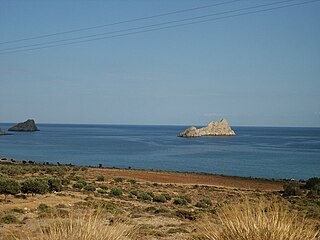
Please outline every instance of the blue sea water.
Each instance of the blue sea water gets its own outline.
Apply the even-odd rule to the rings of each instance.
[[[284,178],[305,179],[315,176],[320,176],[320,128],[246,127],[233,127],[237,135],[233,137],[178,138],[177,134],[189,126],[142,126],[120,125],[86,125],[64,124],[38,124],[40,131],[36,132],[13,132],[13,135],[0,136],[0,156],[45,162],[98,166],[126,168],[168,170],[188,172],[201,172],[239,176],[271,178]],[[1,128],[5,130],[14,124],[2,124]]]

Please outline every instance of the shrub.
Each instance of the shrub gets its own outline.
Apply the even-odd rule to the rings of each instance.
[[[138,198],[144,201],[151,201],[153,199],[152,196],[150,196],[148,192],[144,192],[140,194],[139,194]]]
[[[59,192],[62,190],[62,184],[60,179],[58,178],[49,178],[48,180],[49,190],[50,192],[54,191]]]
[[[180,205],[187,205],[188,202],[183,198],[178,197],[180,198],[176,198],[173,200],[173,204]]]
[[[312,189],[314,186],[319,185],[320,185],[320,178],[316,177],[314,177],[309,179],[308,179],[305,185],[305,188],[308,189]]]
[[[165,203],[167,200],[165,196],[163,195],[156,195],[155,197],[154,195],[153,201],[156,202]]]
[[[201,221],[201,226],[199,223],[199,229],[204,237],[200,239],[215,240],[251,239],[270,240],[288,239],[301,240],[314,240],[318,239],[316,227],[316,223],[301,217],[294,212],[290,212],[284,205],[283,203],[277,203],[275,199],[271,200],[263,199],[256,203],[246,201],[242,203],[233,203],[222,208],[217,211],[217,215],[218,223],[213,219],[212,220]]]
[[[77,182],[71,186],[73,187],[73,188],[81,190],[85,185],[81,182]]]
[[[48,192],[49,188],[48,181],[44,180],[46,179],[34,178],[29,178],[22,182],[21,187],[21,191],[24,193],[40,194],[44,194]]]
[[[192,202],[191,197],[187,195],[182,195],[184,196],[181,196],[177,198],[174,199],[173,203],[177,205],[185,205]]]
[[[165,193],[162,193],[164,194],[160,194],[165,197],[167,201],[170,201],[171,200],[171,196],[169,194]]]
[[[10,211],[17,213],[25,213],[25,210],[24,209],[15,207],[16,208],[14,208]]]
[[[40,213],[51,213],[53,212],[53,208],[45,204],[41,203],[38,207],[39,208],[37,208]]]
[[[123,192],[121,188],[112,188],[110,192],[110,195],[113,196],[120,196],[124,193]]]
[[[312,189],[308,192],[307,196],[310,198],[318,198],[320,195],[320,184],[318,185],[316,185],[312,187]]]
[[[206,197],[207,198],[203,198],[198,201],[195,206],[201,208],[206,208],[212,206],[212,202],[211,199]]]
[[[297,196],[302,195],[302,191],[300,187],[300,184],[297,182],[290,182],[284,185],[284,195],[287,196]]]
[[[116,177],[115,176],[114,181],[120,183],[118,182],[123,182],[124,179],[121,177]]]
[[[64,186],[66,186],[70,184],[70,180],[66,178],[62,178],[61,180],[61,184]]]
[[[0,194],[8,195],[9,194],[15,195],[19,193],[20,191],[20,186],[19,182],[13,179],[5,177],[0,177]]]
[[[19,223],[19,220],[13,215],[9,214],[5,216],[0,219],[0,223],[10,224]]]
[[[104,182],[102,181],[106,181],[105,180],[104,176],[100,175],[98,176],[97,176],[96,180],[99,181]]]
[[[83,187],[85,188],[82,188],[86,191],[91,191],[92,192],[96,190],[96,188],[93,184],[89,184]]]

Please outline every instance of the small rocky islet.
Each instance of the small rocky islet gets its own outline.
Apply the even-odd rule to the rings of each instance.
[[[36,125],[34,120],[32,119],[28,119],[27,121],[19,123],[16,125],[8,129],[8,131],[27,131],[25,132],[39,131],[39,130]]]
[[[231,128],[229,124],[226,119],[222,119],[221,121],[217,122],[210,122],[206,127],[198,128],[197,128],[193,126],[187,129],[179,134],[178,137],[185,137],[189,138],[192,137],[211,136],[234,136],[236,135],[234,131]]]

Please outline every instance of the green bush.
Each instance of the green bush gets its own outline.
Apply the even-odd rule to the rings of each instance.
[[[14,208],[10,211],[17,213],[24,213],[25,212],[24,209],[16,207]]]
[[[113,196],[120,196],[124,193],[123,192],[121,188],[112,188],[110,191],[110,195]]]
[[[85,188],[82,188],[86,191],[88,191],[92,192],[96,190],[96,188],[93,184],[89,184],[83,187]]]
[[[80,179],[76,182],[83,184],[83,186],[86,186],[88,184],[84,179]]]
[[[144,201],[152,201],[153,198],[152,197],[148,192],[142,192],[144,193],[140,193],[138,197],[140,199]]]
[[[6,177],[0,177],[0,194],[8,195],[9,194],[15,195],[19,193],[21,188],[19,182],[13,179]]]
[[[155,196],[153,192],[149,191],[145,192],[153,198]]]
[[[173,203],[177,205],[185,205],[192,202],[192,200],[190,196],[188,195],[181,195],[183,196],[179,196],[179,197],[174,199]]]
[[[53,212],[53,208],[45,204],[41,203],[38,207],[39,208],[37,208],[39,212],[44,213],[51,213]]]
[[[170,195],[166,193],[162,193],[164,194],[160,194],[165,197],[167,201],[170,201],[172,199]]]
[[[302,195],[301,185],[297,182],[289,182],[284,185],[284,195],[287,196],[298,196]]]
[[[186,205],[189,203],[183,198],[177,197],[179,198],[175,198],[173,201],[173,204],[180,205]]]
[[[48,180],[49,190],[50,192],[57,191],[55,192],[60,192],[62,189],[62,184],[60,179],[58,178],[49,178]]]
[[[312,189],[314,186],[319,185],[320,185],[320,178],[316,177],[314,177],[309,179],[308,179],[305,185],[305,188],[308,189]]]
[[[154,195],[153,201],[156,202],[165,203],[167,200],[165,196],[163,195],[156,195],[155,197]]]
[[[64,186],[66,186],[70,184],[70,180],[66,178],[62,178],[61,180],[61,184]]]
[[[318,198],[320,195],[320,184],[313,186],[311,190],[308,192],[307,196],[310,198]]]
[[[48,181],[44,179],[38,178],[29,178],[22,182],[21,186],[21,190],[23,193],[40,194],[44,194],[48,192],[49,190],[49,188]]]
[[[101,182],[105,181],[105,180],[104,176],[100,175],[98,176],[97,176],[96,180]]]
[[[120,183],[118,182],[123,182],[124,179],[121,177],[116,177],[115,176],[114,181]]]
[[[84,188],[85,185],[81,182],[78,182],[74,183],[72,187],[75,189],[77,189],[82,190],[80,189]]]
[[[212,202],[211,199],[206,197],[207,198],[203,198],[198,201],[195,206],[201,208],[206,208],[212,206]]]
[[[0,223],[9,224],[19,223],[20,221],[13,215],[9,214],[5,216],[0,219]]]

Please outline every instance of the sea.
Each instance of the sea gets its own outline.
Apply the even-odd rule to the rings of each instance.
[[[104,167],[155,170],[166,170],[182,172],[196,172],[248,177],[305,180],[312,177],[320,177],[320,128],[266,127],[232,127],[236,133],[236,136],[228,137],[215,137],[185,138],[177,137],[178,134],[190,126],[162,126],[140,125],[98,125],[64,124],[36,124],[41,131],[33,132],[14,132],[10,135],[0,136],[0,157],[8,157],[23,160],[89,166],[96,166],[100,164]],[[1,130],[6,130],[15,124],[6,123],[0,124]]]

